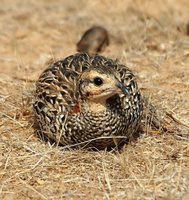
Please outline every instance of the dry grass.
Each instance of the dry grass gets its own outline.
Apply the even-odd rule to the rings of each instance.
[[[102,151],[98,152],[79,150],[67,150],[56,147],[42,141],[36,137],[32,128],[30,103],[34,86],[34,82],[45,67],[45,62],[51,57],[62,58],[75,52],[77,42],[81,33],[92,25],[96,24],[103,25],[108,29],[111,35],[111,44],[102,54],[117,59],[131,67],[138,77],[140,86],[143,92],[150,97],[152,102],[162,109],[172,113],[179,121],[188,126],[189,116],[189,38],[185,33],[185,26],[189,19],[188,9],[189,5],[188,0],[154,1],[130,0],[126,1],[118,0],[98,0],[90,1],[78,0],[60,1],[44,0],[36,1],[8,0],[1,1],[0,14],[0,59],[1,63],[0,72],[0,172],[0,199],[118,199],[168,199],[172,200],[181,199],[185,200],[189,199],[189,129],[182,125],[172,124],[173,131],[163,133],[147,131],[136,141],[128,145],[120,152],[115,151],[109,152]]]

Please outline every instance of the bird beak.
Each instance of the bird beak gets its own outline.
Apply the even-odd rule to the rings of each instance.
[[[130,95],[128,90],[124,84],[120,82],[116,85],[120,90],[121,88],[121,91],[125,94]]]

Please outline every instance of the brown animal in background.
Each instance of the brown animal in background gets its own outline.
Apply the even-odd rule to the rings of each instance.
[[[105,47],[109,45],[109,40],[108,31],[104,28],[100,26],[94,26],[86,31],[82,36],[80,40],[77,44],[77,49],[79,52],[83,52],[91,54],[97,53],[103,51]]]

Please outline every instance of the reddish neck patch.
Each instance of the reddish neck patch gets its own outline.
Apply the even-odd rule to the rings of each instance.
[[[79,113],[80,111],[79,105],[77,104],[76,104],[72,107],[72,111],[75,113]]]

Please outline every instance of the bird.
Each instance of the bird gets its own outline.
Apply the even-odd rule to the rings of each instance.
[[[85,31],[81,38],[78,42],[77,45],[77,51],[79,52],[83,52],[91,54],[97,53],[102,51],[106,48],[105,47],[109,45],[109,36],[108,32],[104,27],[100,26],[92,26],[92,27]]]
[[[112,148],[126,140],[130,140],[137,131],[140,124],[143,111],[143,103],[142,96],[137,84],[136,78],[130,69],[117,61],[97,54],[91,55],[84,53],[76,53],[65,58],[54,62],[49,65],[36,82],[36,88],[34,98],[33,108],[35,120],[37,127],[37,131],[41,133],[55,143],[62,146],[73,148],[90,148],[101,149]]]

